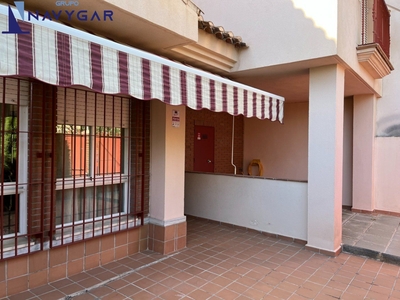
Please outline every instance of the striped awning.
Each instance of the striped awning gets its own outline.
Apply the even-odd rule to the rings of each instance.
[[[206,109],[217,112],[227,112],[232,115],[240,115],[283,122],[283,108],[284,98],[279,96],[208,73],[201,70],[183,65],[158,56],[74,29],[61,24],[49,21],[19,21],[18,23],[23,32],[28,30],[29,34],[0,34],[0,76],[20,76],[34,78],[53,85],[66,87],[71,86],[83,86],[104,94],[119,94],[128,95],[143,100],[158,99],[167,104],[174,105],[185,105],[195,110]],[[0,5],[0,32],[8,30],[8,7]]]

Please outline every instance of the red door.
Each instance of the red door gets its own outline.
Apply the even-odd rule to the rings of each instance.
[[[214,172],[214,127],[206,126],[195,126],[194,145],[194,171],[203,172]]]

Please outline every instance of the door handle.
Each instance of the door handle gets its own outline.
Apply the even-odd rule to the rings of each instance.
[[[208,159],[207,162],[207,163],[211,163],[212,161]]]

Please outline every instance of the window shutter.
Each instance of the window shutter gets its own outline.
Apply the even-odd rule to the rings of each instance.
[[[17,105],[18,103],[18,94],[20,103],[19,104],[24,106],[28,105],[29,101],[29,81],[14,78],[10,78],[0,77],[0,103],[12,104]],[[5,91],[5,103],[3,98],[4,92]],[[19,83],[19,92],[18,89],[18,81]],[[4,88],[5,85],[5,89]]]
[[[81,90],[69,88],[59,88],[57,90],[57,123],[62,124],[111,127],[128,128],[129,124],[129,103],[130,99],[125,97],[101,94],[90,91]]]

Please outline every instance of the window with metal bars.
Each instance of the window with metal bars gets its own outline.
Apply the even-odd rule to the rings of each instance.
[[[148,209],[149,179],[149,103],[127,97],[106,95],[86,90],[56,87],[35,81],[11,78],[0,77],[0,177],[1,181],[0,192],[1,201],[0,216],[2,227],[0,239],[1,252],[0,259],[19,255],[142,225]]]
[[[2,250],[15,248],[15,244],[19,245],[18,236],[27,232],[27,221],[26,217],[27,201],[27,129],[29,94],[29,85],[26,81],[21,81],[17,79],[0,77],[0,178],[1,182],[0,191],[1,207],[0,217],[2,226],[1,233],[1,246]]]

